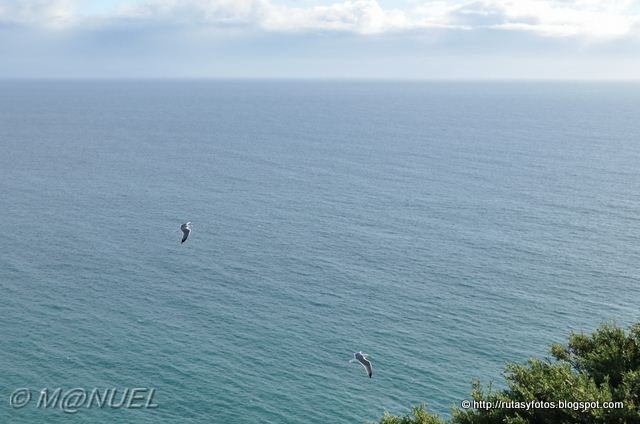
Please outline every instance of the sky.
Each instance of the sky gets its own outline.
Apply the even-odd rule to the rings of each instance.
[[[0,78],[344,78],[353,79],[640,79],[640,0],[0,0]]]

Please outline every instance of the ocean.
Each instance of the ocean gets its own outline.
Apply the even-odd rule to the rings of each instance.
[[[0,81],[0,292],[0,423],[189,423],[358,424],[379,419],[385,410],[400,415],[421,402],[444,417],[469,394],[473,379],[503,387],[502,371],[506,362],[550,357],[549,344],[565,341],[570,332],[589,332],[610,319],[624,326],[640,320],[640,84],[634,83],[562,82],[224,81],[103,81]],[[38,392],[44,389],[153,388],[155,408],[81,408],[75,412],[36,407]],[[374,367],[373,379],[349,359],[357,350],[369,353]],[[34,395],[27,407],[15,408],[10,404],[13,391],[27,387]],[[181,245],[181,223],[193,222],[191,238]]]

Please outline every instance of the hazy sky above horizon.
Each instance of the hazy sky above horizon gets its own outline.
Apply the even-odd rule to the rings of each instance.
[[[412,79],[428,78],[467,79],[502,78],[637,79],[640,75],[640,0],[182,0],[0,0],[0,77],[74,77],[91,78],[162,77],[185,78],[221,77],[383,78]]]

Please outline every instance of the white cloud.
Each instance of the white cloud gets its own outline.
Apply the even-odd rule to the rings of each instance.
[[[270,5],[265,11],[261,25],[264,29],[274,31],[334,30],[369,34],[409,29],[413,24],[406,12],[396,9],[384,10],[376,0],[347,0],[341,3],[336,3],[326,6],[315,6],[308,8],[291,7]]]
[[[639,13],[640,1],[624,0],[439,0],[418,3],[410,9],[382,8],[377,0],[342,0],[328,5],[294,6],[279,4],[273,0],[151,0],[147,3],[128,10],[134,14],[169,19],[191,19],[212,24],[221,23],[246,23],[270,31],[342,31],[366,34],[404,31],[425,28],[444,28],[463,29],[486,28],[530,31],[543,36],[568,36],[613,37],[627,35],[636,29],[640,19]]]
[[[114,13],[114,17],[122,18],[166,21],[180,24],[187,24],[191,23],[200,24],[204,23],[211,24],[222,24],[250,25],[259,22],[263,7],[269,7],[268,0],[151,0],[144,2],[122,7]]]
[[[614,37],[626,35],[633,31],[635,26],[640,20],[640,15],[633,10],[634,2],[630,1],[594,0],[555,1],[549,0],[544,1],[534,0],[500,1],[496,0],[488,3],[504,12],[504,21],[491,27],[513,30],[525,30],[548,36],[574,36],[603,37]]]
[[[79,4],[78,0],[0,0],[0,22],[3,21],[24,24],[33,24],[53,28],[60,28],[69,25],[73,20],[79,9]]]
[[[333,3],[292,5],[281,3],[277,0],[148,0],[124,7],[100,18],[105,26],[112,20],[146,21],[168,23],[179,25],[202,25],[216,27],[243,26],[261,29],[268,32],[296,32],[337,31],[364,34],[410,31],[431,28],[467,29],[488,29],[510,31],[525,31],[547,37],[581,37],[601,39],[638,35],[640,24],[640,0],[420,0],[412,2],[409,8],[383,8],[377,0],[337,0]],[[54,27],[86,23],[89,17],[79,14],[78,0],[0,0],[0,20]]]

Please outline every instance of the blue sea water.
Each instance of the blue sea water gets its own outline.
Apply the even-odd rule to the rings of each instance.
[[[548,345],[565,340],[570,331],[590,331],[607,319],[626,326],[640,318],[640,84],[535,82],[501,83],[236,81],[7,81],[0,83],[0,307],[0,423],[354,423],[378,419],[385,410],[402,414],[421,401],[442,415],[468,396],[473,378],[502,385],[501,371],[507,361],[524,362],[529,356],[548,357]],[[12,410],[8,401],[13,389],[32,388],[154,387],[157,410],[85,409],[73,414],[33,406]],[[348,359],[359,349],[372,355],[374,378]],[[179,226],[186,221],[194,223],[192,237],[181,246]]]

